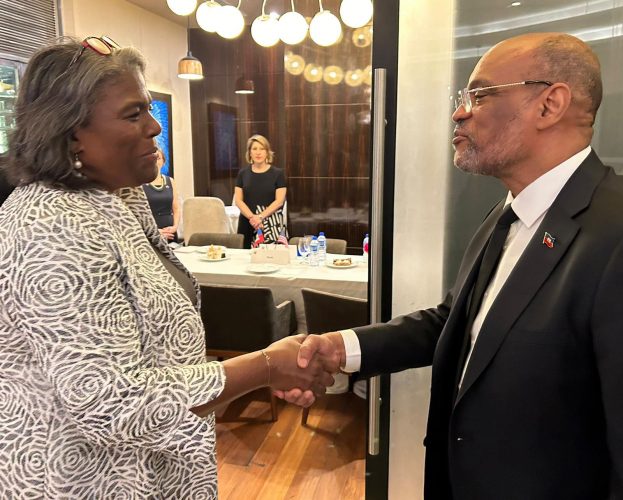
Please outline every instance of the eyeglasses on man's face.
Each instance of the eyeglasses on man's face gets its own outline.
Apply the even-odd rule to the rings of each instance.
[[[465,112],[470,113],[476,103],[475,101],[481,96],[476,94],[496,89],[518,86],[536,84],[541,84],[549,86],[553,86],[553,82],[542,80],[525,80],[525,81],[503,84],[471,89],[465,88],[458,91],[458,95],[455,101],[455,110],[462,106],[463,106]]]
[[[73,57],[68,67],[69,68],[75,64],[80,58],[86,49],[88,48],[101,55],[110,55],[113,51],[121,48],[122,47],[109,37],[104,35],[100,36],[101,37],[90,36],[84,39],[81,43],[82,47],[78,53]]]

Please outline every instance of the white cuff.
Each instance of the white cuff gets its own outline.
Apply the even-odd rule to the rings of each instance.
[[[342,371],[346,373],[352,373],[360,370],[361,362],[361,349],[357,334],[351,329],[343,330],[339,332],[342,336],[345,348],[345,365]]]

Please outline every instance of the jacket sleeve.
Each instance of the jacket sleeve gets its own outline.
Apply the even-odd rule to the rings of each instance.
[[[27,227],[16,238],[14,261],[17,267],[10,275],[8,286],[12,287],[10,313],[14,317],[16,330],[25,338],[31,348],[34,381],[50,387],[56,402],[89,440],[101,446],[126,445],[162,450],[175,445],[176,433],[182,424],[191,424],[196,417],[188,409],[214,399],[221,393],[226,380],[221,363],[205,363],[183,366],[176,362],[160,367],[144,353],[150,332],[146,332],[137,311],[135,300],[129,292],[132,288],[113,245],[91,227],[87,228],[73,217],[64,215],[51,219],[42,219]],[[189,311],[187,326],[201,329],[200,322]],[[180,338],[203,338],[202,329],[200,337],[197,332],[179,331]],[[160,297],[146,298],[153,307],[158,307]],[[189,349],[202,348],[189,343]]]
[[[417,311],[409,314],[397,317],[388,322],[361,327],[353,329],[359,338],[361,349],[361,366],[360,373],[364,376],[372,376],[382,373],[390,373],[412,368],[427,366],[432,364],[433,356],[439,337],[448,317],[452,301],[452,294],[448,293],[444,301],[435,308]]]

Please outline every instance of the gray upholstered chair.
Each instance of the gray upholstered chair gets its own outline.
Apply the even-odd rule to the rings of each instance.
[[[242,249],[244,242],[244,235],[233,233],[228,234],[222,233],[204,233],[201,232],[197,233],[193,233],[187,242],[187,245],[194,245],[198,246],[211,245],[218,245],[234,249]]]
[[[230,220],[225,210],[224,203],[219,198],[211,197],[192,197],[184,200],[182,213],[183,223],[183,236],[185,241],[188,242],[194,233],[200,232],[207,233],[233,233]]]
[[[346,254],[347,246],[347,241],[342,239],[327,238],[327,253],[336,254]],[[293,237],[289,239],[289,245],[297,245],[300,237]]]
[[[321,333],[351,328],[368,324],[368,300],[356,298],[304,288],[302,290],[308,333]],[[304,408],[302,415],[302,424],[306,426],[310,408]]]
[[[201,314],[206,333],[206,355],[228,358],[265,348],[273,342],[296,332],[296,320],[294,305],[290,300],[275,306],[272,293],[269,288],[261,288],[220,285],[201,285]],[[269,388],[271,403],[272,421],[277,421],[277,407],[276,400]]]

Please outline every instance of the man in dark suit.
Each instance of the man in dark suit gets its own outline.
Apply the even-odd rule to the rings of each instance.
[[[586,44],[569,35],[551,33],[523,35],[497,44],[479,61],[457,103],[454,140],[456,166],[464,171],[498,177],[510,191],[506,199],[493,209],[474,236],[465,253],[454,288],[438,307],[398,317],[390,322],[307,338],[299,357],[302,367],[315,353],[368,376],[432,364],[432,387],[426,438],[425,499],[464,500],[590,500],[623,498],[623,215],[623,180],[602,164],[590,147],[592,128],[602,93],[599,60]],[[498,233],[503,223],[496,224],[507,204],[519,218],[507,220],[501,237]],[[300,401],[306,395],[296,391],[280,395],[293,402]],[[485,255],[495,239],[500,240],[498,257]]]

